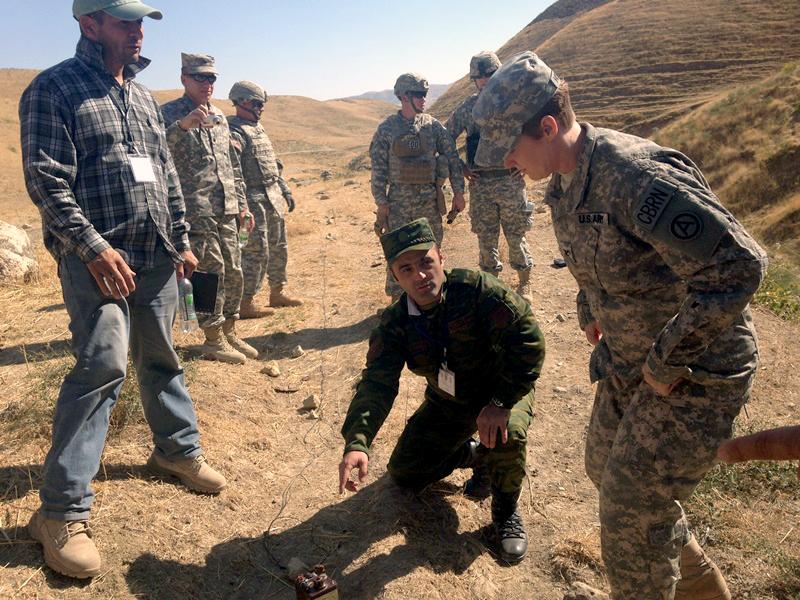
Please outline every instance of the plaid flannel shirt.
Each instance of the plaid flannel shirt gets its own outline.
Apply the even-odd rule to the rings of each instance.
[[[57,260],[74,252],[86,263],[110,247],[125,250],[132,269],[153,267],[157,248],[161,243],[176,263],[181,261],[180,252],[189,249],[188,226],[184,218],[185,208],[178,178],[166,141],[164,123],[158,106],[148,89],[132,80],[150,61],[144,58],[124,69],[124,85],[119,84],[103,65],[101,45],[81,36],[75,56],[43,72],[35,78],[23,94],[19,105],[23,169],[29,195],[40,210],[45,246]],[[149,157],[155,174],[155,182],[136,183],[129,160],[132,145],[138,154]],[[128,127],[123,116],[126,105]]]

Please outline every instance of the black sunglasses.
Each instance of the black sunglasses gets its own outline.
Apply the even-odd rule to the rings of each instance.
[[[255,109],[262,109],[264,106],[264,102],[253,100],[251,100],[251,106]]]
[[[411,91],[407,92],[408,97],[417,98],[425,98],[427,95],[427,91]]]
[[[192,74],[191,77],[193,80],[199,83],[205,83],[214,84],[217,79],[216,75],[210,74]]]

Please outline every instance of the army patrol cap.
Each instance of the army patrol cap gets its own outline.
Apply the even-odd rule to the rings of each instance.
[[[245,80],[234,83],[231,89],[228,96],[231,101],[235,103],[249,100],[253,100],[265,103],[268,101],[268,96],[265,90],[256,83]]]
[[[158,10],[145,4],[138,0],[74,0],[72,10],[73,16],[76,20],[81,16],[88,15],[95,12],[102,11],[114,17],[124,21],[131,21],[140,19],[146,16],[159,20],[163,18],[162,13]]]
[[[495,72],[502,66],[501,62],[495,53],[484,51],[472,56],[470,63],[470,70],[469,77],[473,80],[491,76]]]
[[[428,81],[422,76],[416,73],[404,73],[398,77],[394,86],[394,92],[395,96],[400,96],[405,95],[409,92],[414,92],[427,93],[429,86]]]
[[[420,218],[402,226],[381,236],[380,240],[387,263],[391,264],[397,257],[406,252],[416,250],[429,250],[436,242],[428,221],[426,218]]]
[[[218,75],[218,71],[215,67],[215,58],[206,54],[194,54],[181,52],[181,62],[182,66],[181,73],[186,75],[199,74],[211,74]]]
[[[521,134],[523,125],[540,111],[554,95],[562,80],[534,52],[526,52],[516,56],[495,72],[481,92],[473,109],[473,116],[480,130],[481,136],[475,159],[476,165],[489,166],[502,164]]]

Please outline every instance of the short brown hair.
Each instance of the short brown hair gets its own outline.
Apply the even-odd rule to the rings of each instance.
[[[541,110],[524,124],[522,129],[522,133],[536,139],[540,139],[543,134],[541,127],[541,120],[547,116],[552,116],[559,124],[562,128],[567,129],[574,124],[576,117],[571,105],[568,83],[565,81],[559,85],[554,94]]]

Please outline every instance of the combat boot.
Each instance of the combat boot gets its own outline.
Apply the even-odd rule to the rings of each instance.
[[[471,468],[473,473],[471,477],[464,484],[463,491],[465,496],[475,500],[485,500],[491,493],[490,477],[489,470],[485,463],[485,455],[479,451],[480,443],[472,438],[465,442],[464,457],[458,468]]]
[[[693,535],[691,541],[682,548],[680,566],[681,578],[676,587],[674,600],[730,600],[731,596],[725,581],[719,569],[703,550]]]
[[[245,355],[231,347],[222,333],[222,326],[218,325],[213,327],[204,328],[205,342],[200,348],[204,358],[234,364],[243,364],[246,360]]]
[[[223,332],[226,340],[231,347],[245,356],[245,357],[253,359],[257,358],[259,354],[258,350],[253,347],[237,336],[236,329],[235,330],[236,319],[226,319],[222,327]]]
[[[154,449],[147,463],[147,468],[157,475],[177,477],[186,487],[195,492],[206,494],[217,494],[227,487],[227,482],[224,476],[210,466],[203,455],[170,459],[162,456]]]
[[[41,543],[45,562],[51,569],[65,576],[81,579],[90,578],[99,574],[101,569],[101,559],[98,551],[92,539],[92,534],[86,521],[63,521],[45,518],[40,512],[36,511],[29,522],[28,531],[32,538]]]
[[[294,307],[303,305],[303,300],[286,295],[283,291],[283,284],[272,285],[270,291],[270,306],[277,308],[286,307]]]
[[[516,292],[526,300],[531,305],[533,300],[530,279],[531,270],[529,269],[517,271],[518,275],[518,284]]]
[[[563,596],[563,600],[610,600],[610,596],[604,592],[591,587],[581,582],[572,583],[570,590]]]
[[[492,494],[492,501],[491,510],[493,527],[498,544],[500,558],[511,564],[519,563],[524,559],[528,546],[527,536],[522,519],[517,510],[517,500],[520,492],[506,493],[493,489]]]
[[[276,312],[273,308],[256,306],[253,298],[243,298],[240,307],[239,315],[241,319],[256,319],[272,315]]]

